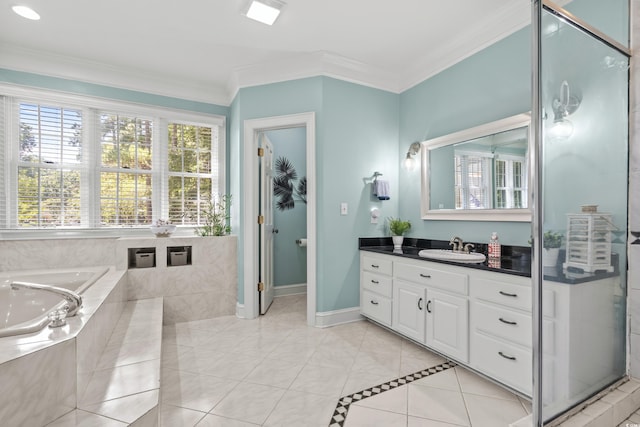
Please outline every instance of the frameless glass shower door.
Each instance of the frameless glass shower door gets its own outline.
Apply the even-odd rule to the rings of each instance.
[[[535,252],[538,256],[538,274],[534,274],[538,292],[537,310],[539,322],[538,376],[539,394],[538,409],[539,425],[590,397],[625,375],[626,367],[626,258],[628,158],[628,57],[623,48],[571,20],[572,16],[546,5],[541,12],[539,47],[539,133],[538,167],[539,199],[536,205]]]

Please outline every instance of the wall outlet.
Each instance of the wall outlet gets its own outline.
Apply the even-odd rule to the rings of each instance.
[[[340,214],[343,215],[347,215],[348,213],[348,205],[346,202],[342,202],[340,206]]]

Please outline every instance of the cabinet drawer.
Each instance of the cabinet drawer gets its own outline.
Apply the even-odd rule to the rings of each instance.
[[[373,257],[365,255],[363,255],[361,269],[373,272],[387,275],[392,276],[392,261],[387,259],[382,259],[377,257]]]
[[[364,270],[361,274],[361,284],[362,288],[375,292],[383,296],[390,298],[392,297],[392,277],[373,273]]]
[[[528,395],[531,395],[532,387],[531,371],[532,361],[532,351],[529,349],[521,348],[514,345],[510,345],[477,332],[472,333],[472,340],[471,363],[473,367],[493,377],[497,380],[518,390]]]
[[[391,326],[391,300],[366,290],[362,290],[361,310],[362,314],[387,326]]]
[[[519,309],[531,312],[532,296],[532,291],[530,286],[524,286],[496,280],[489,280],[482,278],[474,278],[472,291],[472,295],[479,299],[497,303],[510,307]]]
[[[530,315],[500,307],[479,302],[474,302],[472,314],[472,324],[477,329],[485,332],[531,348],[532,340],[532,321]]]
[[[468,295],[468,275],[460,273],[451,272],[425,266],[418,266],[400,263],[396,263],[395,268],[394,277],[399,278],[413,282],[459,294]]]

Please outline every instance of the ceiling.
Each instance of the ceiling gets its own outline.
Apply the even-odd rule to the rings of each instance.
[[[41,21],[29,21],[14,14],[10,7],[20,0],[0,0],[0,67],[224,105],[229,105],[238,88],[313,75],[327,75],[399,93],[527,24],[530,16],[530,0],[396,0],[385,2],[378,0],[288,0],[280,17],[272,27],[248,19],[241,14],[247,0],[185,0],[181,1],[129,0],[92,1],[88,0],[28,0],[24,2],[40,13]]]

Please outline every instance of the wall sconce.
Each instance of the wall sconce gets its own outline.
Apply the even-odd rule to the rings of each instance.
[[[575,112],[579,107],[581,100],[576,97],[571,95],[569,85],[567,81],[563,81],[560,87],[560,94],[559,98],[554,98],[552,102],[552,107],[554,115],[554,120],[550,130],[550,135],[559,139],[565,139],[570,137],[573,132],[573,124],[567,117]]]
[[[416,161],[413,157],[420,151],[421,145],[419,142],[415,142],[410,145],[406,157],[403,162],[403,167],[407,170],[413,170],[416,165]]]
[[[268,25],[272,25],[276,20],[285,4],[284,2],[277,0],[249,0],[248,6],[245,10],[245,15],[249,18]]]

